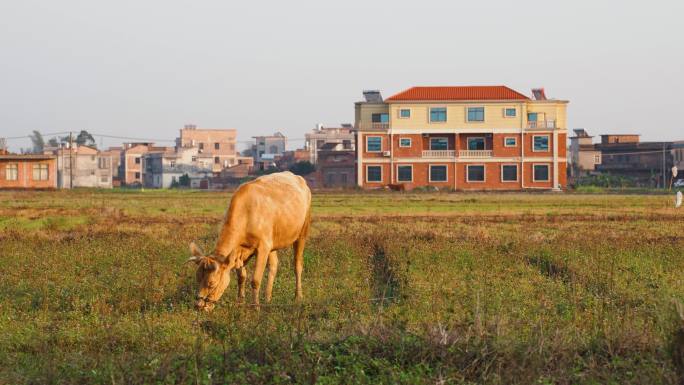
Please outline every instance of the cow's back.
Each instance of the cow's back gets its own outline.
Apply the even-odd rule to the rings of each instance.
[[[229,226],[234,225],[244,227],[247,238],[269,239],[273,244],[274,248],[280,248],[288,246],[298,238],[308,218],[311,202],[311,193],[304,179],[289,172],[282,172],[262,176],[254,180],[241,185],[234,195],[230,207],[226,224]]]

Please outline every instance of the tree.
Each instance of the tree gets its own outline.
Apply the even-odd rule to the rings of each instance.
[[[95,147],[96,143],[93,136],[85,130],[81,130],[75,139],[75,142],[79,145],[86,145]]]
[[[59,147],[60,142],[58,138],[54,137],[53,137],[48,140],[48,145],[52,147]]]
[[[179,177],[179,185],[185,187],[190,187],[190,178],[188,174],[185,174]]]
[[[44,149],[45,144],[41,133],[36,130],[35,129],[31,135],[29,135],[33,146],[32,149],[33,154],[34,153],[42,153]]]
[[[315,166],[311,163],[308,161],[300,161],[290,166],[289,171],[290,171],[295,174],[298,175],[302,176],[307,175],[315,171]]]

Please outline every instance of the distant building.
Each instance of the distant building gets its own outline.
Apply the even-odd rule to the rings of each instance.
[[[671,157],[672,155],[674,165],[678,167],[678,175],[677,179],[684,179],[684,141],[676,141],[678,142],[673,142],[671,152]]]
[[[189,177],[191,184],[187,187],[196,188],[200,188],[203,182],[213,176],[213,157],[209,154],[200,154],[198,147],[190,147],[188,148],[181,148],[174,152],[152,152],[148,153],[143,156],[144,171],[143,175],[143,186],[147,188],[169,188],[180,182],[180,178],[185,175]]]
[[[280,158],[276,160],[276,165],[278,169],[283,170],[287,170],[296,163],[306,161],[310,161],[310,154],[309,150],[305,149],[298,149],[294,150],[285,151]]]
[[[355,150],[355,136],[353,132],[353,126],[350,124],[342,124],[341,127],[324,127],[320,124],[310,133],[305,134],[305,148],[309,153],[310,162],[314,164],[318,163],[318,150],[326,144],[330,143],[341,144],[341,149],[348,150]]]
[[[0,189],[8,188],[40,189],[57,187],[57,161],[56,156],[47,154],[10,154],[3,150],[0,154]]]
[[[570,137],[570,142],[569,161],[571,176],[578,177],[595,171],[596,165],[601,164],[601,152],[595,148],[593,141],[593,137],[588,134],[585,129],[574,129],[575,136]]]
[[[120,175],[122,174],[121,167],[121,163],[123,147],[110,147],[106,150],[100,152],[102,156],[109,156],[111,159],[112,185],[113,187],[117,187],[121,186],[121,182]]]
[[[194,125],[186,125],[180,131],[180,135],[176,140],[176,149],[197,147],[199,155],[211,157],[212,161],[211,167],[213,171],[219,173],[222,169],[238,164],[238,155],[236,151],[236,141],[237,131],[234,129],[208,129],[198,128]]]
[[[277,132],[270,136],[257,136],[253,137],[255,140],[252,151],[255,166],[257,169],[264,170],[276,166],[276,160],[282,156],[286,149],[287,139],[282,133]]]
[[[130,143],[124,143],[121,154],[119,179],[121,180],[122,185],[134,186],[136,185],[141,186],[143,182],[143,156],[148,153],[173,152],[173,148],[167,147],[154,146],[154,143],[148,142],[134,142]]]
[[[57,158],[57,186],[60,188],[75,188],[79,187],[100,188],[112,188],[112,180],[113,176],[112,161],[111,155],[99,152],[96,148],[84,145],[78,145],[74,144],[73,148],[62,147],[53,151]]]
[[[324,144],[317,152],[318,154],[317,172],[320,176],[320,184],[326,188],[335,188],[352,187],[356,185],[356,154],[355,150],[345,149],[343,143],[331,143]]]
[[[601,164],[597,165],[596,170],[613,175],[620,175],[634,179],[637,184],[656,187],[662,187],[668,183],[671,173],[670,169],[674,164],[673,151],[673,142],[640,142],[639,135],[629,134],[625,135],[608,134],[610,135],[601,135],[601,142],[594,145],[596,150],[601,151]]]

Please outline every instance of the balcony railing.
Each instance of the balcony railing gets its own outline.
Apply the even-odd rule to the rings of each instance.
[[[554,120],[548,120],[544,121],[528,121],[527,128],[532,129],[555,129],[556,127],[556,121]]]
[[[425,158],[451,158],[455,156],[455,151],[453,150],[426,150],[422,151],[422,157]]]
[[[460,150],[459,153],[459,157],[468,158],[487,158],[492,156],[492,150]]]
[[[389,122],[379,123],[381,122],[361,122],[356,125],[355,128],[361,130],[385,130],[389,129],[390,125]]]

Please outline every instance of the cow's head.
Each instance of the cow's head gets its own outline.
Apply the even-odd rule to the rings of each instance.
[[[187,262],[195,262],[197,266],[196,278],[199,286],[195,308],[198,310],[211,311],[229,284],[230,280],[230,272],[236,263],[228,263],[228,259],[222,257],[211,255],[206,255],[193,241],[190,245],[191,256]]]

